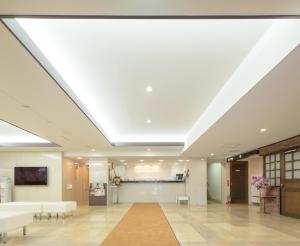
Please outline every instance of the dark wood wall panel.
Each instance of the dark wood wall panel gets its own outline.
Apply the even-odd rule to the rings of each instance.
[[[287,139],[276,143],[259,148],[259,154],[262,156],[267,155],[272,153],[276,153],[282,151],[300,147],[300,135]]]

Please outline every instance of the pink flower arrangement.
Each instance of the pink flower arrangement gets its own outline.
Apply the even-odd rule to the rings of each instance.
[[[252,177],[253,181],[252,181],[251,185],[256,186],[256,187],[259,191],[261,188],[267,188],[269,185],[269,179],[262,176],[260,177]]]

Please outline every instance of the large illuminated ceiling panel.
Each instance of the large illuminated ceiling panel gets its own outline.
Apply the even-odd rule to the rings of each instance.
[[[0,120],[0,147],[55,147],[59,146],[46,140],[33,134],[7,122]]]
[[[6,20],[11,29],[46,68],[55,79],[98,127],[110,142],[184,142],[190,130],[202,114],[273,22],[272,20],[242,19],[219,19],[213,20],[193,19],[76,19],[19,18]],[[152,92],[146,92],[146,86],[152,86]],[[152,120],[149,125],[146,120]]]

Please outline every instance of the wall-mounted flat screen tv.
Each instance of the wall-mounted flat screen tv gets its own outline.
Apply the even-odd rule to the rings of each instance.
[[[15,167],[14,170],[14,181],[15,185],[47,185],[48,182],[47,177],[47,167]]]

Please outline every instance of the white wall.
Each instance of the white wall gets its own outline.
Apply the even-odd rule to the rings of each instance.
[[[192,160],[188,163],[188,167],[190,171],[190,177],[187,179],[186,184],[187,195],[189,195],[191,204],[196,205],[206,205],[207,203],[207,164],[206,160]]]
[[[259,199],[257,198],[252,197],[258,195],[259,195],[259,191],[255,188],[257,187],[251,185],[252,181],[253,181],[252,178],[253,177],[263,176],[263,157],[259,156],[257,156],[244,160],[248,161],[248,176],[249,182],[248,189],[249,199],[248,197],[249,204],[255,203],[259,203]]]
[[[0,152],[0,176],[10,176],[14,184],[14,166],[48,166],[48,186],[13,186],[13,201],[58,201],[62,200],[62,152]]]
[[[144,164],[129,164],[124,168],[117,168],[118,174],[119,175],[126,179],[144,180],[151,179],[159,179],[170,180],[175,179],[177,173],[184,173],[185,169],[189,169],[189,177],[186,181],[186,183],[149,183],[151,184],[138,183],[122,184],[119,190],[119,201],[122,202],[175,202],[176,195],[184,195],[186,194],[190,196],[190,203],[193,205],[207,205],[207,165],[206,160],[190,160],[190,162],[179,162],[175,163],[175,161],[169,163],[165,162],[160,164],[156,162]]]
[[[208,164],[207,176],[208,184],[208,192],[210,196],[210,198],[215,200],[220,201],[222,200],[222,164],[217,162],[215,163]]]
[[[159,180],[172,180],[176,178],[176,174],[181,173],[183,174],[187,167],[187,163],[175,162],[167,162],[161,163],[155,162],[151,163],[151,162],[146,164],[136,163],[131,163],[126,166],[122,165],[116,165],[115,168],[117,175],[121,176],[122,180],[145,180],[149,179],[154,180],[154,179]]]
[[[94,159],[96,160],[90,160],[89,163],[89,183],[108,183],[108,160],[106,159],[98,159],[100,160]]]

